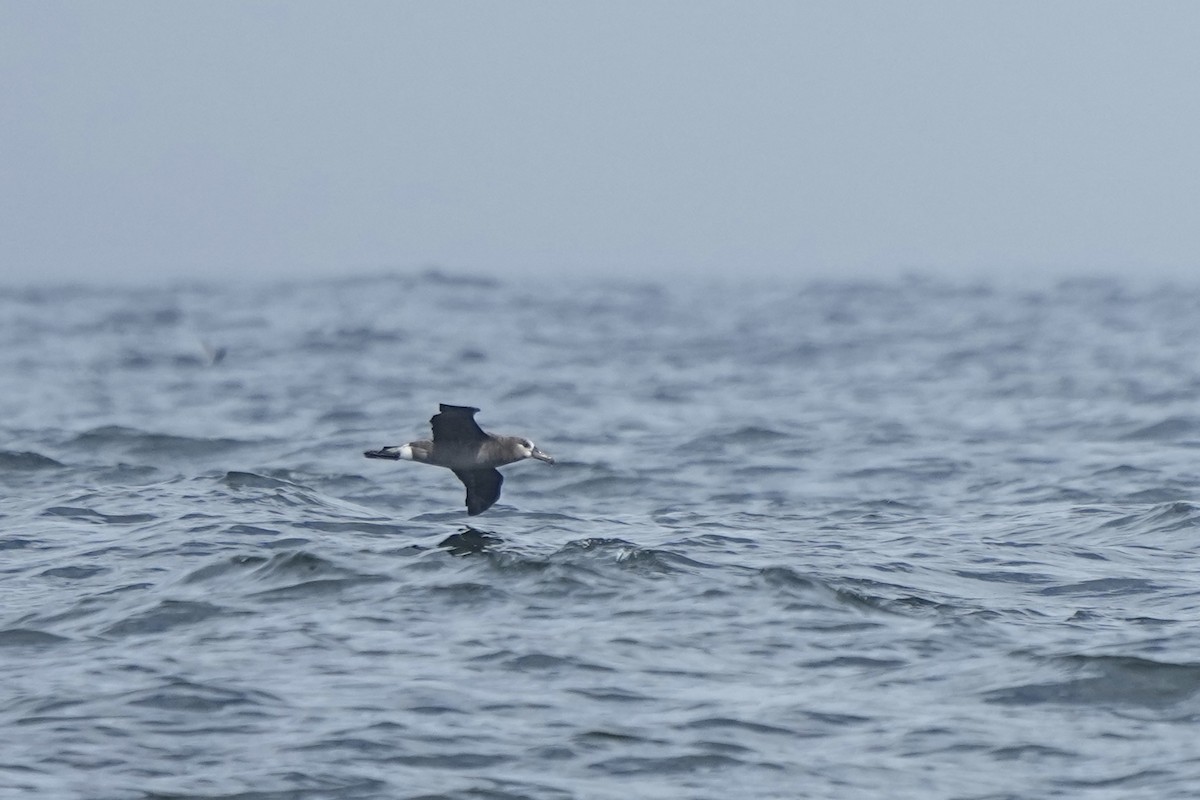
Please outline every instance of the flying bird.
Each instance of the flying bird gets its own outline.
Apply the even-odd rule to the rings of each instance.
[[[468,516],[478,515],[492,506],[500,496],[503,477],[497,468],[530,457],[554,465],[555,460],[525,437],[490,434],[481,429],[474,418],[479,408],[439,404],[439,412],[430,419],[433,433],[432,440],[420,440],[363,452],[367,458],[413,461],[451,469],[467,489],[465,500]]]

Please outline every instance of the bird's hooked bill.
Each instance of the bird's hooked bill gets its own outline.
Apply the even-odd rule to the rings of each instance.
[[[364,456],[371,458],[395,460],[412,460],[411,447],[407,445],[389,446],[377,450],[365,451]]]

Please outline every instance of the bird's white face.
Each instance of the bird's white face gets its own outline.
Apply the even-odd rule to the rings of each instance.
[[[539,449],[534,443],[527,439],[518,439],[519,450],[523,458],[532,458],[552,464],[554,463],[553,457]]]
[[[408,443],[404,445],[387,447],[383,451],[401,460],[414,460],[412,448]]]

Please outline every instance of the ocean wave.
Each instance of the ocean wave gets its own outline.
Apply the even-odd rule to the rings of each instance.
[[[1130,706],[1158,709],[1167,709],[1194,698],[1200,693],[1200,664],[1179,664],[1157,661],[1139,657],[1096,655],[1074,655],[1052,659],[1049,663],[1070,672],[1063,680],[1029,683],[987,691],[985,697],[990,702],[1011,705],[1063,704],[1115,708]]]
[[[6,471],[21,472],[32,470],[58,469],[65,468],[64,464],[54,459],[36,452],[2,450],[0,454],[0,470]]]
[[[64,443],[65,449],[71,452],[93,453],[98,452],[113,452],[136,457],[163,457],[175,459],[193,459],[225,454],[251,446],[255,443],[227,437],[196,437],[157,433],[120,425],[108,425],[91,429],[73,437]]]

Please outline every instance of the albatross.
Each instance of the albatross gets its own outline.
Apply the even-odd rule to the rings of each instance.
[[[439,404],[439,412],[430,419],[433,435],[431,440],[420,440],[363,452],[367,458],[413,461],[451,469],[467,489],[465,502],[469,516],[479,515],[493,505],[500,495],[503,478],[497,467],[530,458],[554,465],[554,458],[541,450],[525,437],[491,434],[481,429],[474,418],[479,408]]]

